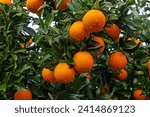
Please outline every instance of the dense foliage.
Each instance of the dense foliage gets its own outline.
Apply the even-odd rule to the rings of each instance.
[[[145,92],[147,99],[150,99],[150,80],[147,68],[147,62],[150,57],[150,22],[149,18],[150,14],[149,12],[150,8],[149,6],[150,2],[149,0],[81,0],[72,0],[72,2],[68,4],[69,10],[63,11],[56,9],[53,0],[46,0],[43,6],[44,10],[34,18],[25,7],[25,1],[21,1],[14,0],[13,4],[9,6],[0,3],[0,7],[4,12],[0,11],[0,83],[0,99],[13,99],[14,92],[22,88],[30,88],[33,94],[33,99],[105,99],[126,99],[133,100],[133,91],[137,89],[141,89]],[[99,56],[94,56],[94,67],[89,72],[91,76],[92,80],[87,79],[85,73],[77,73],[74,81],[68,84],[56,83],[49,83],[43,80],[41,73],[43,67],[53,70],[58,63],[62,62],[66,62],[71,65],[75,64],[72,57],[77,52],[85,49],[89,51],[96,51],[101,48],[94,48],[90,47],[89,42],[93,36],[94,35],[103,37],[106,45],[105,51]],[[68,33],[69,28],[74,21],[81,21],[85,13],[91,9],[99,9],[106,15],[107,19],[106,27],[115,22],[121,29],[121,35],[119,43],[115,42],[112,38],[108,36],[104,30],[97,33],[92,33],[89,38],[80,43],[77,43],[71,40]],[[117,79],[114,75],[116,72],[111,69],[108,65],[108,56],[115,51],[120,51],[124,52],[128,59],[126,69],[128,72],[128,78],[123,81]],[[134,40],[140,39],[143,43],[136,44]],[[32,37],[33,42],[30,46],[27,42]],[[21,43],[25,45],[24,49],[20,47]],[[59,5],[62,0],[57,0]],[[36,30],[34,27],[35,25],[39,27]],[[131,37],[133,40],[126,40]],[[30,28],[29,24],[34,24]]]

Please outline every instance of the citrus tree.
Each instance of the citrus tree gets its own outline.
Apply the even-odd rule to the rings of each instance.
[[[75,100],[80,99],[89,100],[113,99],[118,100],[123,99],[130,100],[137,99],[139,100],[150,99],[150,63],[149,58],[150,48],[149,43],[150,35],[150,30],[149,9],[149,1],[145,0],[94,0],[44,0],[0,0],[0,74],[0,99],[49,99],[68,99]]]

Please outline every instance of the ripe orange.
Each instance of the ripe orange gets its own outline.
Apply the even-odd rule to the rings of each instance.
[[[150,78],[150,58],[147,63],[147,67],[149,76]]]
[[[54,72],[49,70],[50,69],[44,68],[42,70],[42,76],[45,81],[54,83],[55,81],[56,83],[56,80],[54,76]]]
[[[11,2],[11,0],[0,0],[0,3],[9,5],[13,4]]]
[[[72,68],[66,63],[60,63],[55,67],[54,71],[54,75],[57,81],[61,83],[65,83],[65,84],[69,83],[73,81],[75,77],[75,70]]]
[[[28,45],[31,45],[32,43],[32,39],[29,39],[27,42]]]
[[[99,44],[94,45],[97,47],[95,48],[102,47],[98,52],[92,52],[92,54],[97,56],[98,55],[102,54],[105,48],[105,44],[103,39],[99,37],[95,36],[93,38],[94,42],[95,41],[99,43]]]
[[[145,100],[146,98],[146,97],[143,90],[139,89],[138,89],[134,91],[133,94],[133,98],[136,100]]]
[[[101,31],[105,25],[106,21],[106,17],[105,16],[101,11],[97,10],[89,10],[83,17],[83,22],[85,26],[85,28],[91,32],[96,32],[94,33]]]
[[[112,26],[106,26],[104,29],[108,35],[109,36],[115,40],[116,41],[117,41],[120,34],[120,28],[115,24],[110,25]]]
[[[92,80],[90,73],[86,72],[88,73],[85,73],[87,79]]]
[[[25,46],[22,42],[20,45],[21,48],[24,48]]]
[[[135,42],[137,44],[141,43],[140,44],[141,46],[142,42],[140,39],[136,39]]]
[[[12,3],[11,2],[11,0],[0,0],[0,3],[5,4],[7,4],[9,7]],[[0,7],[0,13],[3,11]]]
[[[74,67],[74,68],[77,72],[82,73],[88,72],[93,66],[94,65],[94,61],[92,56],[89,52],[83,51],[82,52],[78,52],[73,56],[74,64],[75,62]]]
[[[123,69],[126,65],[127,63],[127,58],[125,54],[121,52],[114,52],[109,56],[108,61],[108,63],[109,67],[116,71],[119,70]]]
[[[142,42],[140,39],[137,39],[133,41],[137,44],[141,43],[140,44],[141,46]],[[127,40],[127,41],[130,40],[132,41],[133,39],[129,37]]]
[[[24,90],[16,91],[14,95],[14,100],[32,100],[32,92],[28,89]]]
[[[121,69],[120,72],[120,74],[116,74],[116,77],[120,80],[125,80],[128,76],[128,74],[127,70],[123,69]]]
[[[127,40],[127,41],[131,40],[132,42],[132,38],[129,37]]]
[[[44,0],[27,0],[26,2],[26,6],[27,8],[30,12],[38,14],[41,13],[42,9],[39,10],[40,7],[44,4]]]
[[[67,3],[71,2],[73,0],[64,0],[59,4],[58,9],[61,9],[59,10],[64,11],[68,9]],[[55,0],[55,6],[57,6],[57,1]]]
[[[71,38],[72,39],[77,42],[81,42],[82,41],[86,38],[88,38],[90,33],[88,32],[90,31],[85,30],[85,28],[83,22],[79,21],[75,22],[71,25],[71,26],[69,30],[69,34]]]

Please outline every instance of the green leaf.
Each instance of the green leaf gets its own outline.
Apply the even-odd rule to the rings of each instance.
[[[82,6],[80,2],[80,0],[73,0],[72,3],[73,7],[74,5],[75,10],[80,10]],[[68,5],[72,4],[70,3],[66,4]],[[70,7],[69,6],[69,8],[70,8]]]
[[[53,20],[53,15],[49,15],[49,17],[48,15],[45,21],[45,24],[47,28],[50,27],[51,24]]]
[[[70,59],[66,62],[70,65],[73,66],[74,64],[74,63],[73,59]]]
[[[5,81],[3,84],[0,84],[0,91],[4,91],[5,93],[7,86]]]
[[[18,78],[14,80],[13,79],[13,83],[18,84],[16,83],[21,83],[21,82],[24,77],[25,76],[22,76]]]
[[[13,58],[15,56],[16,58],[15,54],[19,53],[23,53],[26,52],[26,49],[17,49],[19,50],[15,50],[12,52],[14,53],[13,56],[14,54]]]
[[[32,90],[33,94],[39,97],[44,97],[43,91],[39,88],[34,86],[31,86],[30,89]]]
[[[43,40],[44,35],[38,35],[36,36],[34,41],[36,42],[34,43],[38,43],[42,38]]]
[[[135,4],[135,0],[127,0],[127,4],[130,5],[134,5]]]
[[[18,58],[16,54],[12,54],[12,57],[14,61],[17,61]]]
[[[42,32],[44,32],[44,29],[45,27],[43,19],[40,18],[42,17],[39,17],[40,19],[39,18],[40,24],[39,30]]]
[[[132,96],[130,91],[120,91],[119,93],[123,95],[123,96],[127,98],[131,98]]]
[[[36,33],[32,28],[28,27],[24,27],[23,30],[27,33],[32,36],[34,36]]]
[[[74,4],[68,4],[68,8],[73,11],[75,10],[74,6],[72,5]]]
[[[129,52],[133,52],[137,50],[139,48],[140,44],[141,43],[137,44],[137,45],[125,48],[125,51]]]
[[[59,6],[63,1],[64,0],[56,0],[58,1],[56,6],[56,10]]]
[[[25,64],[19,68],[17,70],[15,73],[16,75],[20,75],[21,74],[26,70],[30,69],[31,68],[31,64],[27,63]]]

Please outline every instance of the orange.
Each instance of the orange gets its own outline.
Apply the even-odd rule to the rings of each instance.
[[[57,81],[61,83],[65,83],[65,84],[69,83],[73,81],[75,77],[75,70],[72,68],[66,63],[60,63],[55,67],[54,71],[54,75]]]
[[[108,59],[108,63],[109,67],[116,71],[119,70],[123,69],[126,65],[127,63],[127,58],[125,54],[121,52],[114,52],[111,54],[110,55]]]
[[[137,44],[139,44],[139,42],[141,46],[142,42],[140,39],[137,39],[133,41]],[[127,41],[131,40],[132,42],[133,39],[129,37],[127,40]]]
[[[87,79],[92,80],[92,78],[90,74],[91,73],[86,72],[88,73],[85,73]]]
[[[32,92],[28,89],[24,90],[16,91],[14,95],[14,100],[32,100]]]
[[[13,4],[11,2],[11,0],[0,0],[0,3],[9,5]]]
[[[32,43],[32,39],[29,39],[27,42],[28,45],[31,45]]]
[[[86,30],[85,29],[83,22],[79,21],[75,22],[71,25],[71,26],[69,30],[69,34],[72,40],[77,41],[75,42],[80,42],[84,40],[86,38],[88,38],[90,33]]]
[[[90,32],[94,32],[95,33],[101,31],[105,25],[106,21],[106,17],[105,16],[101,11],[97,10],[89,10],[83,17],[83,19],[82,19],[86,29],[90,31]]]
[[[118,27],[119,26],[113,23],[111,26],[106,26],[104,29],[108,35],[109,36],[115,40],[116,41],[117,41],[120,34],[120,28]]]
[[[139,89],[138,89],[134,91],[133,94],[133,98],[136,100],[145,100],[146,98],[146,97],[143,90]]]
[[[30,12],[38,14],[41,13],[42,9],[39,10],[40,7],[44,4],[44,0],[27,0],[26,2],[26,6],[27,8]]]
[[[96,49],[97,48],[102,47],[98,52],[92,52],[93,55],[98,55],[102,54],[105,49],[105,45],[104,40],[100,37],[94,36],[93,39],[95,41],[99,43],[100,44],[95,44]]]
[[[121,69],[120,72],[120,74],[116,74],[116,77],[120,80],[124,80],[128,77],[128,73],[125,69]]]
[[[132,38],[129,37],[127,40],[127,41],[131,40],[132,42]]]
[[[150,78],[150,58],[147,63],[147,67],[149,76]]]
[[[141,43],[140,44],[141,46],[142,42],[140,39],[136,39],[135,42],[137,44]]]
[[[93,66],[94,65],[94,61],[92,56],[89,52],[85,51],[80,51],[82,52],[78,52],[73,56],[74,64],[74,68],[77,72],[82,73],[88,72]]]
[[[50,82],[56,82],[56,80],[54,76],[54,72],[49,70],[50,69],[44,68],[42,70],[42,76],[45,81]]]
[[[24,48],[25,46],[22,42],[20,45],[21,48]]]
[[[73,0],[64,0],[59,4],[58,9],[61,9],[59,10],[64,11],[68,9],[67,3],[71,2]],[[55,0],[55,6],[57,6],[57,1]]]
[[[11,2],[11,0],[0,0],[0,3],[5,4],[7,4],[9,7],[12,3]],[[2,10],[0,7],[0,12],[1,14]]]

